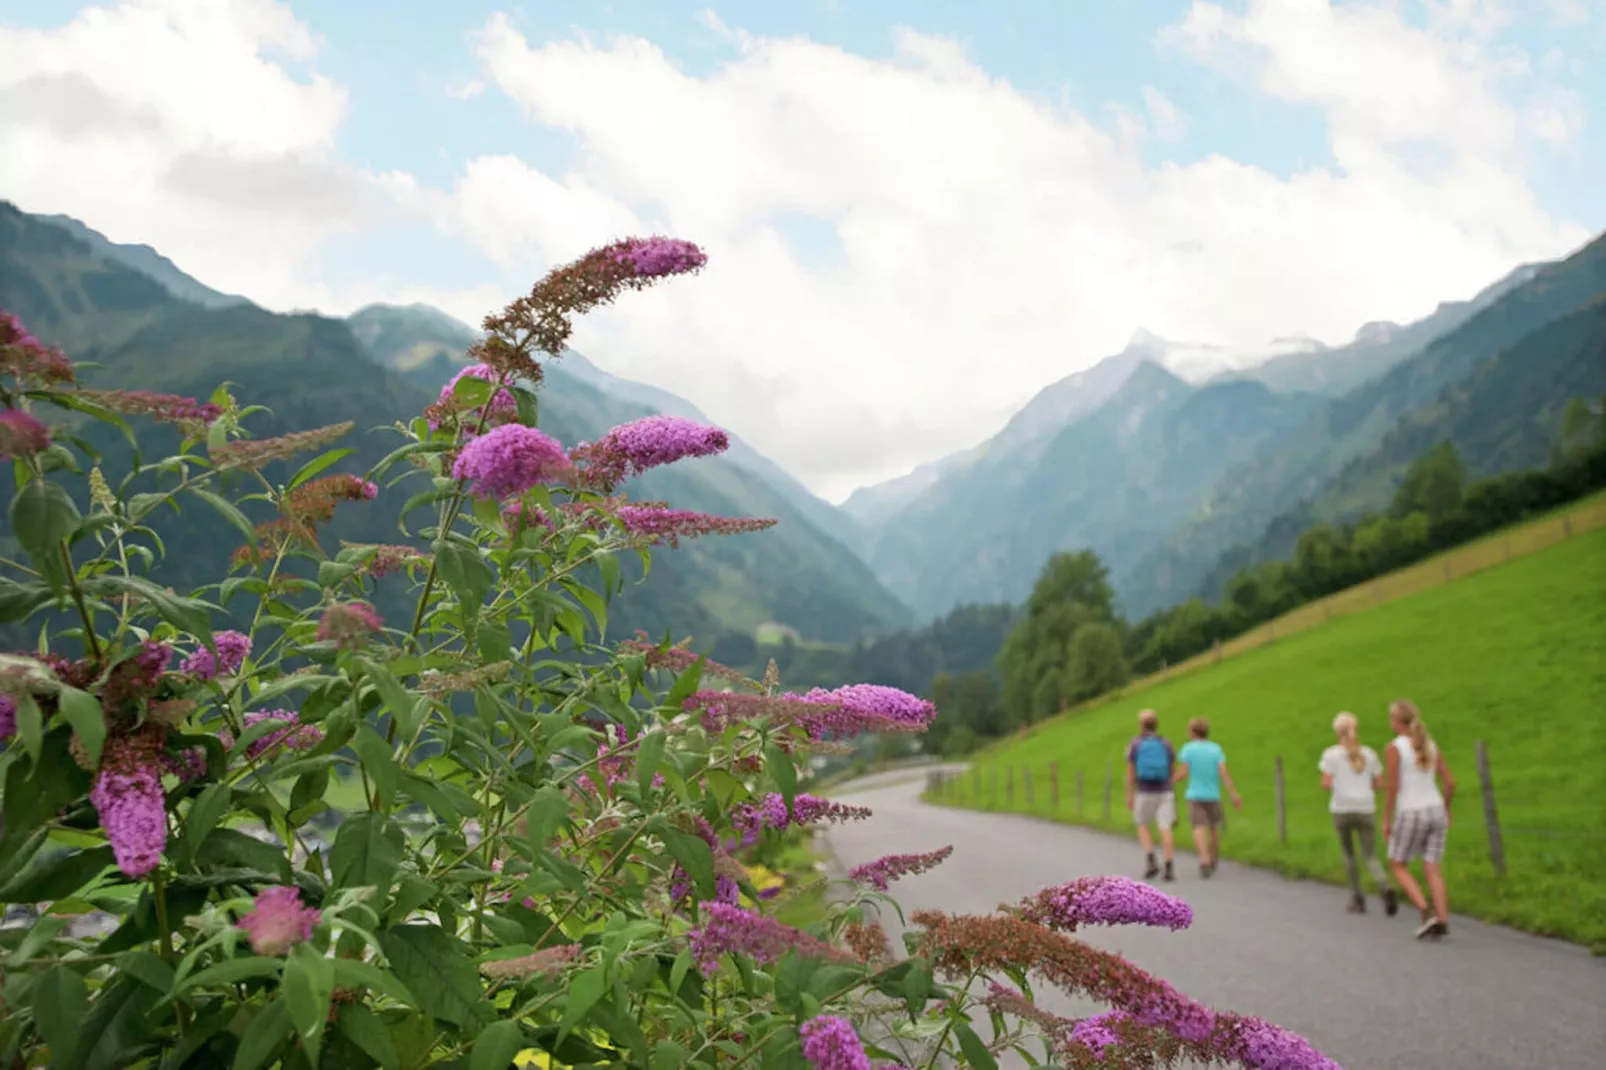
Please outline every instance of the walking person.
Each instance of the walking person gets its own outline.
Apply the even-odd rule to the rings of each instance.
[[[1338,713],[1332,724],[1338,742],[1324,751],[1318,765],[1323,789],[1331,793],[1329,809],[1345,860],[1351,893],[1349,913],[1365,913],[1366,899],[1362,889],[1359,860],[1362,860],[1383,902],[1386,915],[1394,916],[1398,909],[1398,896],[1389,883],[1377,854],[1375,828],[1376,792],[1383,784],[1384,766],[1374,750],[1361,744],[1358,738],[1358,720],[1352,712]]]
[[[1224,818],[1221,796],[1223,784],[1230,793],[1234,807],[1241,810],[1242,800],[1227,770],[1224,749],[1217,743],[1209,739],[1209,723],[1201,717],[1189,722],[1190,739],[1179,751],[1175,782],[1189,781],[1185,796],[1202,877],[1210,878],[1219,862],[1220,831]]]
[[[1158,714],[1149,708],[1138,715],[1140,735],[1132,740],[1127,752],[1126,775],[1126,804],[1136,823],[1138,840],[1146,856],[1145,879],[1152,879],[1162,871],[1156,859],[1150,825],[1157,826],[1164,862],[1164,878],[1168,881],[1174,880],[1174,827],[1176,823],[1176,811],[1173,783],[1175,753],[1169,741],[1158,734]]]
[[[1391,725],[1396,734],[1386,751],[1386,795],[1384,829],[1391,869],[1397,883],[1421,914],[1422,921],[1415,934],[1418,939],[1448,934],[1448,903],[1442,863],[1450,820],[1450,804],[1454,794],[1454,782],[1442,752],[1431,739],[1418,709],[1410,702],[1401,698],[1390,706]],[[1431,900],[1431,906],[1409,870],[1409,861],[1420,857]]]

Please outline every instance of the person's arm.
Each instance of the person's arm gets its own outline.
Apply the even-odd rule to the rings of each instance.
[[[1242,801],[1238,791],[1227,769],[1227,762],[1223,759],[1218,765],[1218,771],[1222,782],[1227,788],[1230,793],[1234,807],[1238,809],[1242,809]]]
[[[1321,774],[1321,786],[1323,790],[1330,791],[1333,789],[1334,779],[1334,775],[1329,766],[1327,757],[1325,754],[1318,764],[1318,769]]]
[[[1171,780],[1173,787],[1181,784],[1189,775],[1192,767],[1179,755],[1173,758],[1173,772]]]
[[[1375,753],[1368,751],[1368,756],[1373,770],[1373,774],[1371,778],[1371,785],[1374,792],[1383,790],[1384,780],[1384,772],[1382,764],[1378,761]]]
[[[1135,803],[1135,758],[1133,749],[1129,747],[1125,771],[1125,787],[1126,809],[1131,812]]]
[[[1437,770],[1441,783],[1441,789],[1448,825],[1451,805],[1455,790],[1455,783],[1441,748],[1435,748],[1437,753]]]
[[[1385,753],[1385,802],[1383,814],[1383,836],[1387,841],[1391,830],[1394,811],[1399,789],[1399,753],[1397,748],[1390,746]]]

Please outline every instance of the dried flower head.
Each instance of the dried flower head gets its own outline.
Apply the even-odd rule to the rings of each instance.
[[[31,457],[47,449],[51,442],[49,431],[43,423],[29,413],[15,409],[0,410],[0,460]]]
[[[480,973],[493,980],[524,979],[534,976],[554,977],[578,957],[583,949],[579,944],[567,944],[541,949],[521,957],[488,961],[480,964]]]
[[[420,688],[424,694],[433,698],[442,698],[451,694],[472,691],[481,686],[497,683],[507,678],[512,668],[511,662],[501,661],[472,669],[462,673],[453,674],[434,670],[428,671],[421,677]]]
[[[224,411],[219,405],[197,402],[194,398],[141,390],[83,390],[81,395],[104,408],[128,415],[147,416],[159,422],[203,427],[220,417]]]
[[[646,633],[638,630],[636,639],[620,641],[620,647],[644,654],[649,668],[660,669],[677,674],[683,673],[695,665],[702,656],[682,645],[664,646],[649,641]],[[714,677],[751,688],[758,688],[758,684],[737,670],[707,658],[704,662],[702,673],[706,677]],[[681,644],[689,644],[692,640],[688,637]]]
[[[367,644],[372,638],[380,633],[383,627],[383,620],[368,603],[360,601],[334,603],[327,608],[320,620],[316,635],[319,641],[334,641],[340,649],[357,649]]]
[[[321,919],[321,911],[301,904],[300,889],[292,886],[275,886],[261,890],[255,898],[253,908],[240,919],[238,927],[246,932],[253,951],[260,955],[277,956],[285,954],[296,944],[310,939],[314,928]]]
[[[741,953],[762,964],[774,962],[791,949],[795,949],[804,957],[848,960],[848,956],[814,937],[769,918],[730,903],[712,902],[703,904],[703,923],[688,934],[691,951],[705,974],[711,975],[717,970],[719,957],[726,954]]]
[[[0,308],[0,374],[8,374],[21,383],[31,382],[47,385],[75,382],[75,371],[72,363],[58,348],[46,346],[30,333],[16,316]]]
[[[341,438],[353,428],[353,422],[347,421],[315,429],[293,432],[273,438],[258,440],[232,440],[221,445],[211,452],[214,464],[220,469],[257,470],[277,461],[286,460],[305,451],[322,448]]]

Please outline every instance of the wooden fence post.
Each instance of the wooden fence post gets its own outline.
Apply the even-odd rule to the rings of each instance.
[[[1268,623],[1268,642],[1273,642],[1276,638],[1276,623],[1275,619]]]
[[[1445,582],[1449,582],[1452,578],[1450,564],[1448,556],[1442,560],[1442,570]]]
[[[1509,535],[1504,540],[1504,561],[1509,562],[1512,558],[1512,541]]]
[[[1032,772],[1032,768],[1028,765],[1023,770],[1025,802],[1028,810],[1035,810],[1035,796]]]
[[[1275,756],[1275,799],[1277,811],[1278,832],[1279,842],[1286,845],[1287,839],[1286,808],[1285,803],[1283,760],[1281,756]]]
[[[1080,816],[1084,811],[1084,771],[1080,767],[1076,770],[1075,779],[1076,811]]]
[[[990,772],[989,785],[989,798],[991,802],[996,802],[998,798],[998,788],[999,776],[997,767],[993,767]]]
[[[979,804],[982,799],[982,784],[980,766],[972,765],[972,786],[975,801]]]
[[[1496,874],[1503,877],[1506,873],[1505,857],[1486,745],[1484,741],[1480,740],[1476,743],[1477,766],[1482,789],[1483,805],[1488,837],[1491,861]]]
[[[1103,817],[1107,822],[1111,816],[1111,805],[1113,786],[1113,765],[1107,764],[1106,778],[1104,786],[1103,805]]]
[[[1213,640],[1212,644],[1214,661],[1219,664],[1222,659],[1222,647],[1219,638]]]
[[[1382,585],[1374,580],[1372,587],[1374,598],[1374,605],[1381,605],[1383,601]]]
[[[1572,516],[1570,513],[1564,516],[1563,523],[1564,538],[1570,538],[1573,533]]]
[[[1005,801],[1006,805],[1013,805],[1014,797],[1015,781],[1014,768],[1012,765],[1006,767],[1005,782]]]
[[[1051,762],[1048,769],[1050,792],[1050,806],[1052,811],[1057,812],[1059,808],[1060,794],[1057,762]]]

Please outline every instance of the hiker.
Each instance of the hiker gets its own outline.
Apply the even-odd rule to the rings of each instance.
[[[1449,806],[1454,794],[1454,782],[1442,752],[1429,736],[1419,711],[1410,701],[1401,699],[1389,706],[1391,725],[1396,734],[1386,751],[1386,797],[1383,826],[1391,869],[1397,883],[1421,914],[1421,923],[1415,934],[1417,938],[1445,936],[1448,932],[1447,890],[1441,868],[1450,820]],[[1432,902],[1431,907],[1410,871],[1409,861],[1420,857]]]
[[[1242,809],[1241,798],[1227,770],[1224,749],[1217,743],[1209,740],[1209,724],[1204,718],[1195,718],[1189,722],[1190,739],[1179,751],[1175,782],[1189,781],[1186,794],[1192,831],[1200,866],[1200,876],[1207,879],[1215,872],[1219,857],[1220,828],[1225,818],[1221,798],[1223,783],[1230,793],[1235,809]]]
[[[1147,708],[1138,714],[1140,735],[1132,740],[1127,753],[1126,776],[1126,802],[1137,826],[1138,840],[1147,857],[1144,879],[1153,879],[1161,870],[1156,861],[1150,825],[1158,826],[1164,860],[1164,878],[1168,881],[1174,880],[1174,845],[1173,828],[1177,821],[1172,777],[1175,764],[1175,754],[1169,741],[1158,735],[1158,713]]]
[[[1358,718],[1350,711],[1338,713],[1331,725],[1338,741],[1324,751],[1318,764],[1322,788],[1331,793],[1329,809],[1345,860],[1351,893],[1348,912],[1358,914],[1366,912],[1366,899],[1362,889],[1358,859],[1362,859],[1390,917],[1398,912],[1397,892],[1388,884],[1383,867],[1377,856],[1375,832],[1376,790],[1382,786],[1384,768],[1375,751],[1358,742]]]

